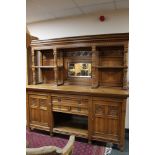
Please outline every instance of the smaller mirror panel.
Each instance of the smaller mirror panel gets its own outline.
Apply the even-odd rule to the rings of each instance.
[[[68,77],[91,77],[91,63],[68,63]]]

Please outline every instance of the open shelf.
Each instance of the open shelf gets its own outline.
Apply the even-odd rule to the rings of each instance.
[[[65,85],[75,85],[92,86],[92,88],[103,87],[124,87],[125,89],[126,79],[127,65],[124,50],[124,45],[114,46],[106,46],[96,46],[95,52],[92,52],[92,47],[71,47],[55,49],[45,50],[39,50],[34,54],[32,66],[32,71],[33,75],[32,77],[35,84],[39,84],[40,83],[44,84]]]
[[[122,69],[127,67],[121,66],[93,66],[100,69],[104,68],[102,69],[107,69],[109,68],[112,69],[110,68],[115,69]]]
[[[87,139],[88,135],[88,130],[75,128],[75,127],[62,126],[58,126],[53,128],[53,132],[58,133],[71,135],[72,134],[76,135],[78,137],[86,137]]]
[[[42,68],[40,69],[45,68],[55,68],[57,66],[32,66],[35,68]]]
[[[83,116],[79,116],[72,114],[68,114],[64,113],[54,112],[54,117],[55,123],[54,125],[53,132],[58,133],[71,134],[73,134],[80,137],[88,137],[88,117]]]
[[[98,60],[98,65],[96,63],[96,66],[99,66],[98,69],[101,65],[102,68],[123,68],[124,64],[123,49],[123,47],[119,46],[121,47],[117,47],[113,46],[114,47],[110,47],[106,46],[108,47],[101,47],[97,48],[99,53],[98,54],[99,58],[98,56],[99,62]]]

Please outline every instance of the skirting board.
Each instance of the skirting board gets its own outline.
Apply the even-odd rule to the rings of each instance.
[[[125,138],[128,139],[129,139],[129,129],[125,129]]]

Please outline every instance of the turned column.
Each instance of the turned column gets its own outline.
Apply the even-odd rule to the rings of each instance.
[[[123,89],[128,89],[128,43],[125,43],[124,46],[124,64],[123,77]]]
[[[97,52],[96,47],[94,44],[92,47],[92,88],[97,88],[99,84],[99,80],[98,67],[97,69],[98,63],[98,50]]]
[[[54,61],[54,80],[56,85],[58,85],[58,71],[57,58],[57,49],[55,49],[57,48],[53,49]]]
[[[122,103],[121,110],[121,119],[122,117],[120,124],[120,134],[121,132],[120,137],[120,142],[118,146],[121,151],[125,150],[124,149],[125,141],[125,121],[126,107],[126,99],[124,99]]]
[[[35,52],[33,48],[32,50],[32,76],[34,86],[36,83],[36,71],[34,65],[35,67]]]
[[[62,85],[64,81],[63,80],[63,75],[64,77],[63,73],[64,75],[63,70],[63,55],[62,51],[60,51],[59,56],[60,57],[59,60],[60,58],[59,63],[59,67],[60,77],[58,77],[59,81],[59,85]]]

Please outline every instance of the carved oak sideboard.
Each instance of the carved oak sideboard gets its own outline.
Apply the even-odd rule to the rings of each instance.
[[[109,35],[101,35],[77,37],[48,40],[36,40],[32,41],[31,46],[28,51],[28,84],[26,89],[27,91],[27,126],[31,129],[38,129],[48,131],[51,135],[54,133],[69,134],[67,135],[73,134],[79,137],[87,138],[89,143],[90,141],[95,140],[117,144],[120,149],[123,150],[125,137],[125,121],[126,101],[129,95],[128,90],[127,74],[128,68],[127,56],[128,54],[128,34],[113,34]]]

